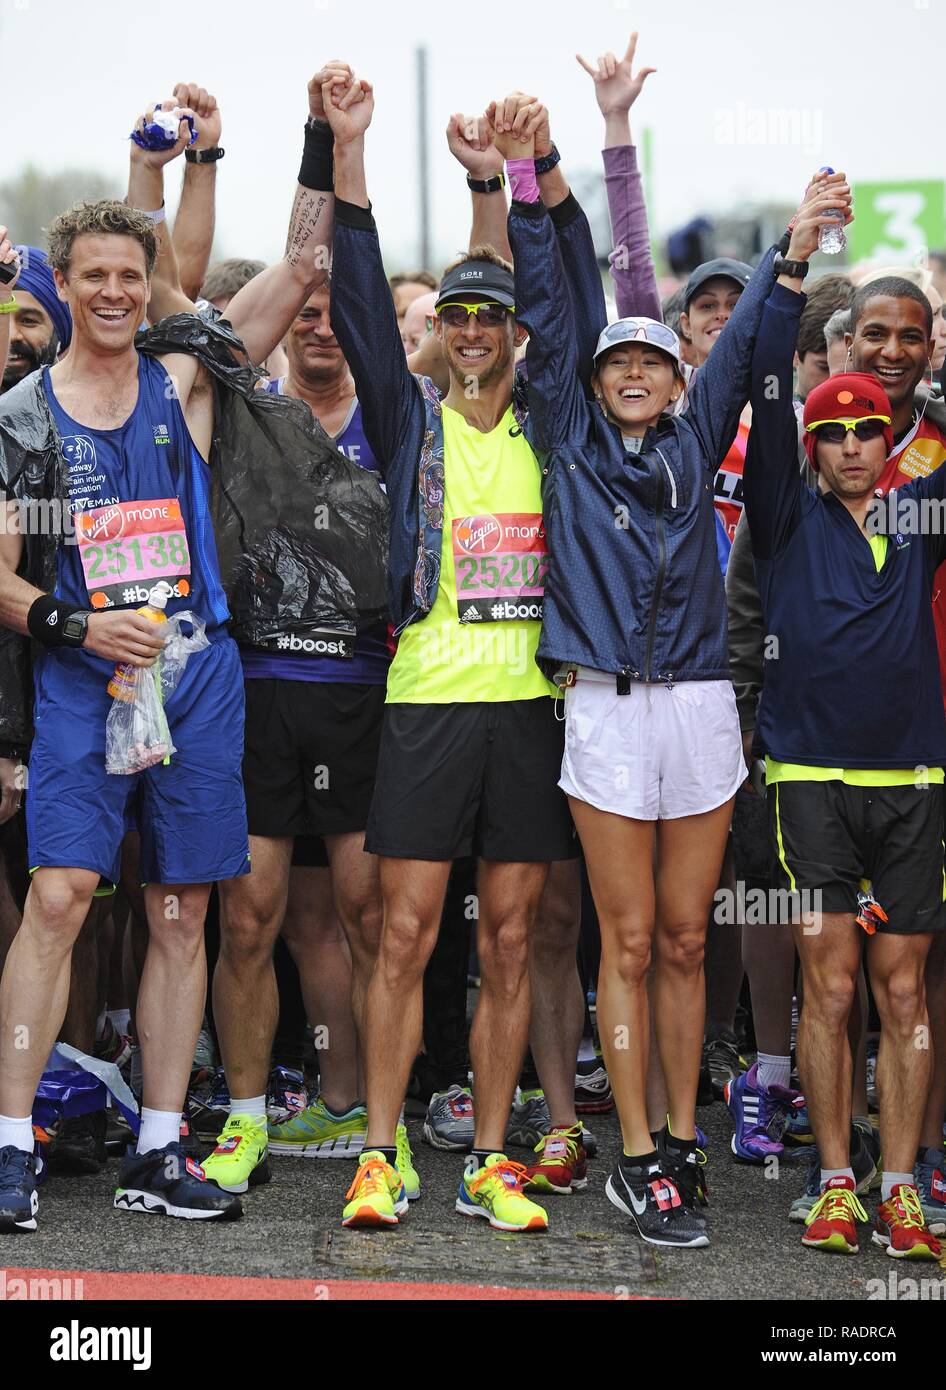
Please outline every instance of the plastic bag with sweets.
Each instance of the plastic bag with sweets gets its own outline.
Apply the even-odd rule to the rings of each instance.
[[[209,646],[204,622],[187,610],[171,617],[162,631],[166,638],[163,652],[153,667],[139,670],[133,699],[113,699],[106,723],[106,770],[108,774],[129,775],[160,763],[168,763],[176,750],[172,742],[164,705],[176,687],[191,654]],[[191,629],[189,635],[182,630],[185,626]]]

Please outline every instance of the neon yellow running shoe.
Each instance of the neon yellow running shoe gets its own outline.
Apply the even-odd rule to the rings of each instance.
[[[397,1170],[401,1175],[408,1201],[414,1201],[420,1197],[420,1181],[419,1176],[413,1164],[413,1157],[406,1127],[403,1123],[398,1123],[396,1130],[396,1148]]]
[[[320,1096],[302,1111],[281,1123],[268,1126],[270,1151],[275,1154],[293,1154],[310,1158],[337,1159],[356,1157],[363,1150],[367,1129],[367,1113],[364,1105],[357,1105],[340,1114],[332,1113]]]
[[[472,1159],[462,1179],[455,1209],[466,1216],[481,1216],[487,1218],[493,1228],[505,1231],[547,1230],[548,1217],[544,1208],[527,1198],[522,1191],[527,1175],[524,1165],[511,1161],[501,1153],[488,1155],[482,1168],[474,1167],[476,1160]]]
[[[376,1150],[369,1150],[361,1154],[356,1175],[346,1194],[348,1200],[343,1212],[342,1226],[374,1227],[398,1224],[399,1217],[408,1210],[408,1201],[401,1176],[384,1158],[383,1154]]]
[[[216,1148],[201,1165],[206,1177],[213,1180],[225,1191],[235,1193],[245,1192],[250,1187],[271,1181],[271,1172],[268,1161],[267,1130],[265,1118],[260,1119],[244,1114],[233,1114],[228,1119],[218,1139]]]

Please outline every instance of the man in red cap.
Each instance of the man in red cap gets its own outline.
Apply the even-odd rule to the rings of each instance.
[[[803,970],[805,997],[798,1037],[799,1067],[821,1160],[821,1192],[807,1218],[804,1245],[851,1254],[858,1249],[857,1221],[869,1219],[857,1197],[849,1153],[852,1065],[845,1031],[863,948],[882,1024],[878,1072],[885,1174],[872,1238],[893,1256],[938,1260],[941,1245],[928,1229],[912,1173],[931,1067],[924,983],[924,965],[935,934],[943,930],[942,815],[946,730],[931,602],[935,570],[946,555],[946,537],[886,525],[892,511],[876,505],[875,491],[893,445],[892,404],[876,376],[855,372],[834,376],[810,392],[804,409],[805,445],[821,486],[809,489],[799,475],[790,388],[807,257],[784,263],[764,311],[753,364],[753,420],[745,471],[745,502],[769,641],[756,739],[767,755],[767,793],[784,883],[801,901],[794,932]],[[936,469],[901,488],[896,516],[940,502],[946,494],[946,470]],[[909,708],[910,718],[892,722],[890,711]]]

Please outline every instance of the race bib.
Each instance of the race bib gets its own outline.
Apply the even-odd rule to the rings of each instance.
[[[464,623],[533,620],[542,619],[544,587],[549,561],[541,513],[502,513],[453,518],[452,539],[459,622]]]
[[[160,580],[168,581],[173,591],[171,597],[187,597],[191,594],[189,548],[179,501],[175,497],[114,504],[91,509],[76,516],[76,530],[82,566],[92,608],[98,610],[114,606],[146,603],[153,586]]]

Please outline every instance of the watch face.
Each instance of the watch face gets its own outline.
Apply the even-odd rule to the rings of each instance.
[[[63,625],[63,635],[67,640],[80,641],[84,638],[87,628],[87,621],[85,617],[73,615],[66,619]]]

